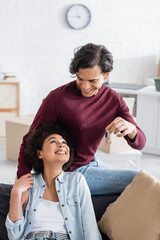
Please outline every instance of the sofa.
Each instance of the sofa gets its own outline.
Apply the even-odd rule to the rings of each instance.
[[[3,240],[7,240],[7,233],[5,227],[5,221],[7,213],[8,213],[9,207],[10,192],[12,188],[12,185],[9,184],[5,184],[1,183],[0,186],[0,239]],[[105,210],[109,204],[115,201],[120,194],[111,194],[107,195],[98,195],[92,196],[92,199],[95,212],[97,221],[100,220],[101,217]],[[105,240],[110,240],[107,236],[102,233],[102,239]]]

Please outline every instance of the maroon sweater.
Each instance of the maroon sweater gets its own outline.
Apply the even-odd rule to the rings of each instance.
[[[142,149],[145,144],[145,135],[137,125],[130,114],[127,106],[122,97],[114,91],[105,85],[102,86],[97,94],[89,98],[82,96],[81,92],[77,89],[75,80],[50,92],[48,96],[44,99],[40,107],[30,128],[29,132],[36,128],[40,125],[44,123],[49,123],[54,122],[58,119],[60,119],[66,128],[70,135],[75,147],[75,154],[73,163],[68,171],[72,171],[80,167],[89,163],[94,160],[94,155],[103,137],[105,132],[105,128],[109,124],[118,116],[119,116],[137,126],[137,134],[136,138],[134,142],[127,137],[125,137],[129,145],[133,148],[138,149]],[[20,149],[18,171],[18,177],[26,173],[30,172],[30,168],[28,167],[24,157],[24,149],[26,136],[24,136],[22,145]]]

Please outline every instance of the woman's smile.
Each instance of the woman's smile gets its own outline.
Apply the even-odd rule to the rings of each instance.
[[[55,154],[66,155],[67,154],[66,150],[61,150],[63,149],[56,151]]]

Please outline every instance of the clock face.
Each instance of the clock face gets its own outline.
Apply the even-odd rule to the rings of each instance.
[[[91,14],[89,10],[85,5],[79,4],[74,4],[76,5],[71,5],[68,10],[67,13],[67,21],[69,25],[71,28],[79,30],[84,28],[87,27],[90,22],[91,18]]]

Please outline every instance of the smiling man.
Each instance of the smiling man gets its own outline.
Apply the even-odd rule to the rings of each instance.
[[[108,77],[109,76],[109,72],[103,74],[101,70],[101,67],[97,65],[96,65],[92,68],[86,68],[84,69],[80,68],[76,74],[77,78],[76,84],[78,89],[79,89],[84,97],[90,97],[97,94],[103,83]]]
[[[137,125],[132,117],[126,104],[121,96],[105,85],[103,83],[108,77],[113,68],[113,58],[111,53],[102,45],[98,45],[90,43],[76,49],[75,53],[70,65],[70,73],[76,76],[76,80],[62,86],[50,92],[48,96],[43,101],[31,126],[29,131],[31,131],[44,123],[54,123],[58,119],[62,122],[69,134],[74,145],[75,152],[74,156],[74,160],[67,171],[77,171],[82,173],[86,179],[92,194],[100,194],[115,193],[123,191],[126,186],[131,182],[137,173],[136,171],[126,170],[112,170],[101,164],[94,156],[101,141],[106,131],[116,134],[119,137],[124,137],[130,146],[135,149],[142,149],[145,144],[145,135]],[[25,143],[27,135],[25,135],[21,146],[19,158],[18,173],[18,177],[26,173],[30,172],[31,169],[28,167],[24,157]]]

